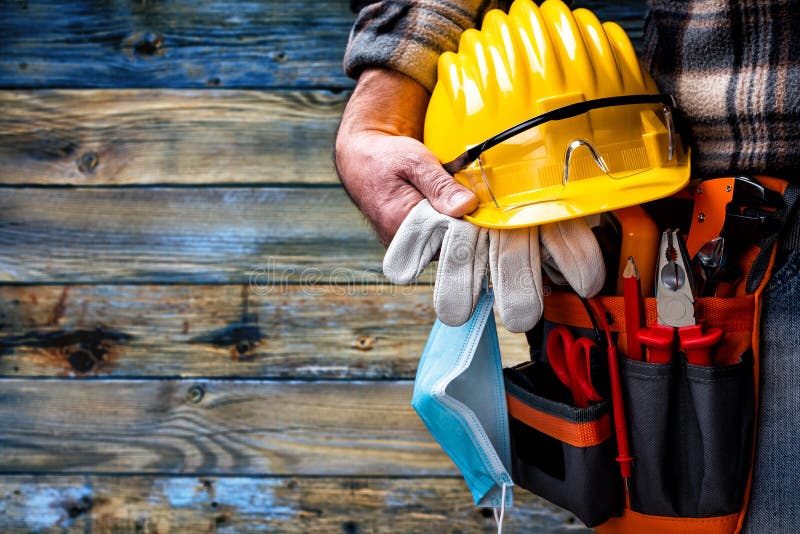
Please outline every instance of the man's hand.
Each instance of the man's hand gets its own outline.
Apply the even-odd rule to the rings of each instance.
[[[338,174],[347,192],[376,229],[378,236],[387,246],[407,214],[424,198],[428,198],[432,206],[441,213],[457,218],[473,211],[477,206],[477,199],[473,193],[456,182],[442,167],[436,156],[422,144],[423,124],[429,96],[425,88],[407,76],[390,70],[370,69],[362,73],[353,94],[344,111],[336,140],[335,161]]]

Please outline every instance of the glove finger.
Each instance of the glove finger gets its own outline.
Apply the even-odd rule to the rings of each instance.
[[[424,270],[440,247],[450,222],[456,220],[435,211],[427,200],[422,200],[412,209],[402,223],[387,249],[383,261],[383,273],[392,284],[407,285],[413,282]]]
[[[488,231],[463,220],[452,220],[442,242],[434,291],[434,308],[439,319],[448,326],[460,326],[470,318],[479,298],[482,284],[486,274],[488,251]]]
[[[600,248],[589,226],[584,219],[580,218],[544,225],[540,229],[540,237],[542,245],[547,251],[553,264],[571,286],[580,296],[587,297],[594,296],[602,289],[605,279],[605,268]]]
[[[542,270],[548,277],[553,284],[561,286],[566,286],[570,284],[558,269],[552,257],[545,247],[541,247],[540,252],[542,260]]]
[[[534,327],[541,317],[543,309],[543,295],[538,227],[531,227],[511,230],[490,230],[489,261],[497,309],[504,327],[511,332],[525,332]]]

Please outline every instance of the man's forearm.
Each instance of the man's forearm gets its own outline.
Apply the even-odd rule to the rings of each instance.
[[[475,209],[477,200],[473,193],[457,183],[445,172],[437,158],[421,142],[429,94],[423,86],[402,74],[384,69],[370,69],[362,74],[343,115],[336,141],[335,160],[338,175],[349,195],[373,225],[381,241],[388,244],[408,212],[426,196],[436,209],[448,215],[459,217]]]

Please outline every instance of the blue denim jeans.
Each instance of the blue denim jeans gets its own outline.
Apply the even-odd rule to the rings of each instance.
[[[765,291],[762,322],[761,395],[759,413],[758,432],[752,491],[744,532],[753,533],[769,533],[800,532],[800,250],[795,250],[770,281]]]

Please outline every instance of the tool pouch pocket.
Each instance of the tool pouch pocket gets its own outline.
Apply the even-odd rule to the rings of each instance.
[[[513,478],[516,484],[572,512],[587,526],[595,526],[620,513],[623,506],[622,494],[609,488],[618,489],[621,484],[620,473],[615,462],[616,446],[613,438],[610,402],[604,400],[585,408],[576,408],[567,402],[551,369],[545,362],[530,362],[504,371],[510,428]]]
[[[692,365],[682,358],[666,364],[656,364],[627,359],[619,361],[628,423],[630,444],[635,463],[631,484],[630,509],[646,515],[699,518],[723,516],[738,513],[741,508],[751,460],[754,410],[752,353],[748,349],[735,364],[720,366],[704,366]]]

